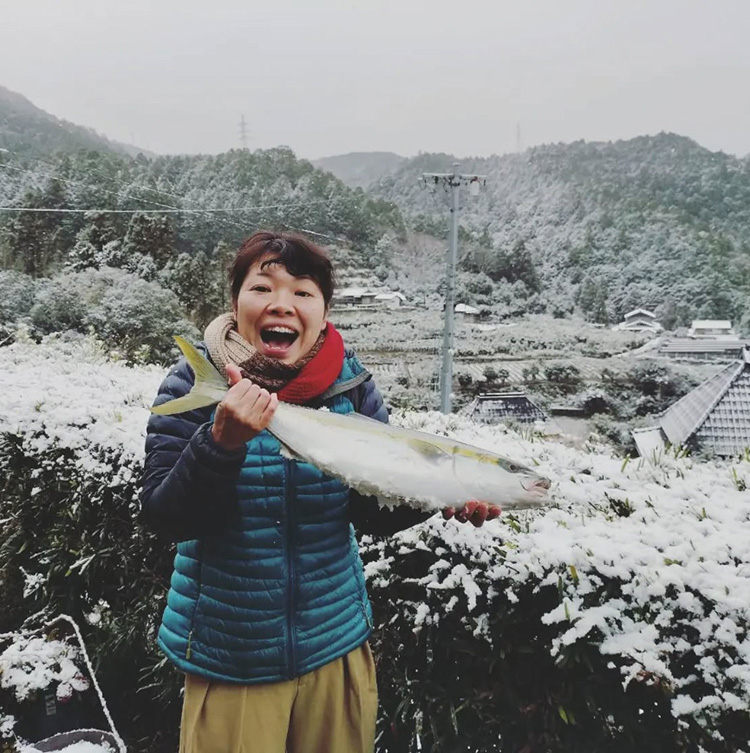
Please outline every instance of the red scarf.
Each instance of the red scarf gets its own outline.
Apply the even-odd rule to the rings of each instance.
[[[279,400],[290,403],[299,404],[304,404],[324,393],[337,379],[341,371],[344,355],[344,345],[342,337],[332,324],[328,321],[325,332],[325,339],[319,351],[303,368],[301,372],[277,393]]]

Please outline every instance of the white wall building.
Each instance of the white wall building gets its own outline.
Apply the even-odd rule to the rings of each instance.
[[[384,292],[376,295],[375,298],[375,303],[388,308],[398,308],[406,302],[406,297],[402,294],[398,292]]]
[[[731,320],[694,320],[688,332],[688,337],[697,338],[724,339],[735,339],[736,336],[732,328]]]
[[[662,330],[662,326],[656,319],[656,315],[651,311],[641,308],[637,308],[625,314],[622,322],[613,327],[614,330],[637,332],[648,332],[656,334]]]
[[[459,319],[466,321],[473,321],[471,322],[479,321],[481,310],[466,304],[460,303],[456,305],[454,310]]]

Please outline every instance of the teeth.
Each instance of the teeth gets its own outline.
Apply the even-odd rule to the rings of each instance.
[[[291,328],[282,326],[275,326],[273,327],[265,328],[265,331],[292,334],[296,334],[295,330]]]

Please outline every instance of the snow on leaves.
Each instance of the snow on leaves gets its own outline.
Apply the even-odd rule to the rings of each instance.
[[[750,494],[734,481],[749,474],[748,462],[699,461],[673,455],[624,463],[604,446],[591,444],[580,450],[528,433],[523,436],[507,428],[475,425],[459,417],[427,413],[406,413],[393,418],[404,425],[443,434],[493,450],[535,468],[553,480],[550,507],[543,511],[504,516],[478,529],[436,517],[399,535],[388,552],[380,542],[364,539],[363,548],[386,556],[367,557],[366,573],[372,589],[385,590],[398,576],[399,558],[420,556],[431,562],[410,583],[418,597],[399,606],[415,632],[461,613],[467,630],[474,635],[487,635],[493,611],[503,605],[522,609],[524,594],[550,587],[557,589],[559,601],[542,616],[542,623],[557,630],[548,650],[559,659],[578,644],[592,644],[620,670],[623,683],[658,683],[671,687],[672,714],[710,727],[715,716],[750,704]],[[40,345],[18,343],[0,350],[0,429],[22,435],[26,454],[42,457],[51,446],[68,448],[81,469],[96,474],[107,472],[113,483],[134,488],[141,457],[148,406],[164,373],[156,369],[130,368],[106,361],[88,344],[68,344],[50,339]],[[28,687],[42,681],[33,669]],[[71,683],[76,675],[60,670],[65,682]]]

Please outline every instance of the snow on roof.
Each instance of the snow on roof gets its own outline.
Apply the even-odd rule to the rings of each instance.
[[[660,426],[671,443],[675,445],[685,445],[692,441],[713,450],[718,455],[726,456],[743,452],[750,444],[750,364],[746,355],[742,360],[734,362],[712,377],[705,381],[669,408],[659,419]]]
[[[638,308],[624,314],[624,318],[626,319],[630,317],[634,316],[638,314],[643,314],[651,318],[655,318],[655,314],[648,310],[642,308]]]
[[[350,287],[338,290],[336,295],[339,297],[359,297],[365,295],[369,295],[373,292],[368,288],[364,287]]]
[[[468,414],[472,419],[488,423],[493,423],[505,419],[514,419],[520,422],[527,423],[546,420],[547,416],[524,392],[506,392],[504,393],[487,393],[478,395],[469,407]]]
[[[676,338],[663,342],[660,348],[660,353],[721,353],[727,351],[738,351],[743,349],[746,345],[744,341],[736,339],[704,339],[682,338]]]
[[[727,320],[694,320],[691,325],[691,329],[732,329],[731,321]]]
[[[406,297],[402,293],[398,292],[384,292],[376,295],[375,298],[377,300],[392,300],[396,298],[400,299],[402,301],[406,301]]]
[[[479,309],[466,304],[459,303],[455,307],[455,313],[475,314],[479,314],[480,313]]]

